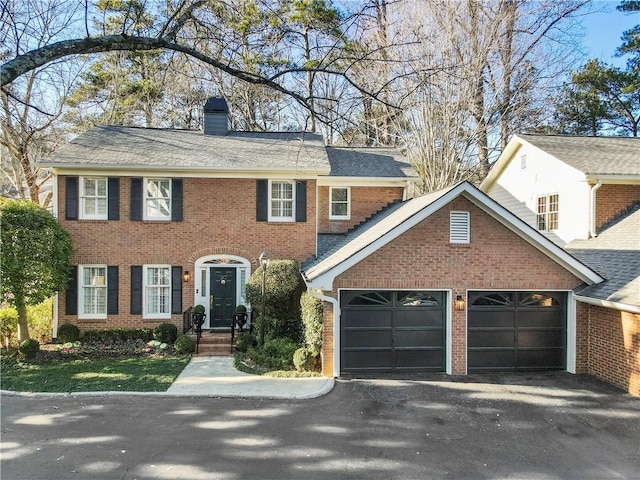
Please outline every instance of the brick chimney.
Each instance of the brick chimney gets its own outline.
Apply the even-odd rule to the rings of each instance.
[[[228,118],[229,110],[226,100],[224,98],[211,97],[207,101],[204,107],[204,135],[227,135],[229,131],[229,122]]]

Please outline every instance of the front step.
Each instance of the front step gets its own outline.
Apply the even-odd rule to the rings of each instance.
[[[198,353],[193,355],[200,356],[227,356],[232,354],[234,350],[231,345],[231,333],[227,332],[227,333],[203,331],[198,347]],[[194,341],[197,341],[195,333],[189,335]]]

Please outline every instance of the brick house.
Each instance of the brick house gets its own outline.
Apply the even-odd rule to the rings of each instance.
[[[56,320],[76,323],[83,329],[153,325],[167,320],[182,326],[182,311],[197,303],[208,307],[206,329],[229,325],[234,305],[244,303],[244,284],[258,265],[259,252],[267,251],[270,258],[288,258],[298,260],[309,291],[324,302],[323,373],[328,376],[413,374],[432,371],[453,374],[501,370],[565,370],[578,373],[588,361],[582,341],[590,335],[574,299],[574,288],[602,284],[603,277],[468,182],[410,200],[407,195],[418,176],[398,150],[326,147],[318,134],[294,132],[276,133],[228,132],[226,102],[211,98],[205,107],[204,132],[116,127],[96,127],[60,148],[47,162],[55,176],[56,213],[74,241],[74,275],[66,292],[58,296]]]
[[[575,288],[573,297],[577,302],[578,333],[577,342],[578,357],[577,372],[586,372],[613,384],[635,395],[640,394],[640,139],[620,137],[590,137],[547,135],[514,135],[480,188],[601,275],[606,281],[591,286],[581,285]]]

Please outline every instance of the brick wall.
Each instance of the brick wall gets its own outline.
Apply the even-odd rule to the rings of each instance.
[[[596,224],[598,227],[635,201],[640,201],[640,185],[626,185],[604,184],[596,191]]]
[[[316,187],[314,180],[307,180],[307,223],[283,222],[276,223],[256,222],[256,181],[249,179],[210,179],[184,178],[184,221],[177,222],[130,221],[130,178],[120,178],[120,221],[65,221],[65,177],[59,177],[59,218],[62,225],[71,235],[74,247],[73,264],[119,265],[119,315],[109,316],[107,321],[77,320],[76,316],[65,315],[65,294],[60,295],[59,310],[60,324],[67,318],[85,329],[123,327],[149,327],[161,322],[161,320],[142,320],[141,315],[129,315],[130,299],[130,265],[165,264],[182,267],[191,272],[191,280],[183,285],[183,304],[185,308],[193,303],[194,293],[193,263],[201,256],[215,254],[236,255],[250,260],[255,270],[260,253],[266,250],[272,259],[292,259],[303,261],[315,253],[316,239],[315,223]],[[173,315],[171,321],[177,325],[182,326],[182,315]]]
[[[332,295],[337,298],[339,288],[378,289],[452,289],[452,299],[461,294],[465,299],[468,290],[491,289],[571,290],[581,282],[577,278],[464,198],[459,197],[419,224],[336,278]],[[453,360],[453,374],[466,374],[466,311],[455,311],[450,304],[452,312]],[[449,214],[451,210],[469,211],[471,215],[471,243],[467,245],[449,244]],[[325,359],[330,352],[325,351]]]
[[[350,187],[351,199],[351,214],[349,220],[329,220],[329,197],[330,187],[321,185],[318,189],[318,233],[344,233],[390,203],[403,198],[404,189],[400,187]]]
[[[588,373],[596,377],[621,388],[633,395],[640,396],[640,315],[591,305],[584,305],[588,322],[589,351],[588,358]]]

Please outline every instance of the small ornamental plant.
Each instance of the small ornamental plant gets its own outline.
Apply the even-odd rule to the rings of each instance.
[[[74,351],[76,349],[81,347],[81,345],[82,345],[80,341],[76,341],[74,342],[67,342],[61,345],[58,345],[57,350],[64,353],[70,353]]]
[[[152,340],[146,344],[145,348],[147,352],[150,352],[166,350],[168,348],[168,344],[166,343],[155,340]]]

